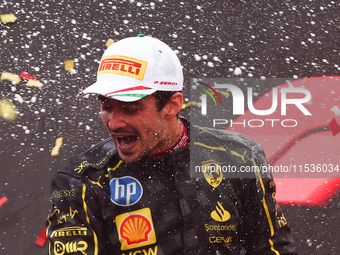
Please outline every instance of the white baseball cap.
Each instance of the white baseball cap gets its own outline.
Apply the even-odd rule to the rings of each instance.
[[[121,40],[113,44],[106,49],[101,59],[97,74],[97,81],[78,94],[78,98],[86,94],[98,94],[121,101],[128,102],[136,101],[145,97],[157,91],[181,91],[183,87],[183,76],[182,67],[178,58],[174,51],[168,45],[157,39],[141,34],[136,37],[132,37]]]

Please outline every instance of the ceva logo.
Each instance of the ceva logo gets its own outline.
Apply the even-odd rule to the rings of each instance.
[[[110,183],[110,187],[111,201],[115,204],[121,206],[130,206],[138,202],[142,196],[143,192],[143,190],[142,186],[138,180],[134,178],[129,176],[124,176],[126,177],[116,178],[112,179]]]

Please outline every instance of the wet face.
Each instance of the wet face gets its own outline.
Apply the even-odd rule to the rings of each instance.
[[[120,157],[127,163],[136,162],[142,159],[143,157],[155,154],[168,148],[169,146],[167,136],[169,131],[168,128],[167,118],[165,117],[166,107],[165,107],[159,112],[156,107],[156,100],[154,96],[148,96],[135,102],[123,102],[113,99],[101,96],[97,96],[101,105],[101,116],[104,123],[114,141]]]

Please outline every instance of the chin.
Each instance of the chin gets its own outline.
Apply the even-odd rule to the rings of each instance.
[[[123,154],[120,152],[118,153],[120,157],[124,162],[129,163],[135,163],[141,160],[142,157],[137,155],[127,155]]]

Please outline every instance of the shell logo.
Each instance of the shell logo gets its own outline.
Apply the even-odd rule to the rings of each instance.
[[[149,221],[145,216],[141,215],[130,215],[132,216],[127,216],[123,222],[120,229],[120,233],[123,239],[125,239],[128,245],[135,244],[136,244],[147,241],[148,239],[148,235],[151,231],[151,225]]]
[[[151,215],[151,212],[149,208],[145,208],[143,209],[119,215],[116,218],[116,223],[119,236],[119,239],[121,243],[121,250],[131,249],[152,244],[156,242],[156,237]]]

